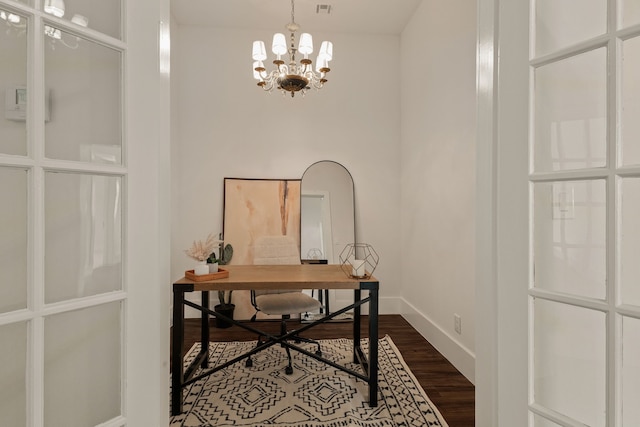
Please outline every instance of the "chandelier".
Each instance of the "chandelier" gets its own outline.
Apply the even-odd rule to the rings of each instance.
[[[258,81],[257,85],[270,92],[275,88],[282,91],[283,95],[290,93],[293,98],[298,91],[304,95],[307,90],[312,88],[319,89],[327,82],[326,75],[330,70],[328,66],[332,56],[333,46],[330,41],[323,41],[316,62],[315,72],[311,61],[308,57],[313,51],[312,35],[308,33],[301,33],[298,48],[295,47],[295,33],[301,28],[294,20],[294,0],[291,0],[291,22],[284,27],[290,32],[289,46],[283,33],[276,33],[273,38],[272,51],[276,58],[273,62],[276,68],[268,73],[263,62],[267,57],[264,41],[254,41],[252,50],[253,66],[253,76]],[[288,63],[281,58],[288,53]],[[299,54],[304,57],[296,61],[296,54]]]

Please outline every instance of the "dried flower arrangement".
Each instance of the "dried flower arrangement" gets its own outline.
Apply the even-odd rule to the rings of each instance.
[[[210,233],[207,238],[204,242],[202,240],[194,241],[191,247],[185,251],[186,254],[195,260],[203,262],[207,260],[216,247],[223,241],[216,239],[214,233]]]

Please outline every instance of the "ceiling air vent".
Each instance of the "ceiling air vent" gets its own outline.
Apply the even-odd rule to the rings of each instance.
[[[316,7],[316,13],[319,14],[330,14],[332,6],[328,4],[318,4]]]

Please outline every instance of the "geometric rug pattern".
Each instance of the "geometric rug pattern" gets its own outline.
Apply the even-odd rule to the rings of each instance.
[[[446,423],[408,368],[390,337],[379,339],[379,357],[378,406],[372,409],[368,404],[368,386],[365,382],[337,369],[292,350],[295,373],[286,376],[284,369],[287,364],[285,351],[280,345],[275,345],[253,356],[253,366],[247,369],[243,360],[183,388],[183,413],[171,418],[171,427],[217,427],[234,426],[257,427],[291,426],[304,427],[384,427],[390,426],[417,427],[432,426],[447,427]],[[320,340],[323,357],[361,373],[360,365],[352,363],[353,353],[352,340],[346,339]],[[253,348],[256,342],[211,342],[210,347],[210,367],[222,363]],[[200,348],[200,343],[196,343],[185,356],[185,365],[195,358]],[[366,355],[368,350],[368,339],[361,342]],[[301,342],[300,347],[313,351],[314,347]]]

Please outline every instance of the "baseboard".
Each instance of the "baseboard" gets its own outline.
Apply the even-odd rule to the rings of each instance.
[[[431,344],[472,383],[475,384],[475,354],[463,345],[451,335],[444,331],[426,315],[418,310],[411,304],[402,298],[399,297],[401,309],[399,313]]]

